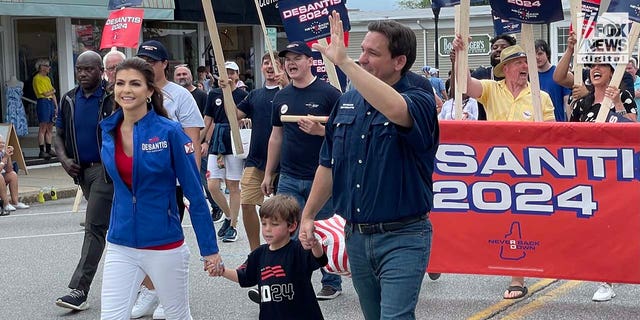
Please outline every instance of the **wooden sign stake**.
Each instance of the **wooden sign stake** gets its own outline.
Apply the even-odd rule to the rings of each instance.
[[[456,120],[461,120],[463,115],[462,100],[462,94],[467,92],[468,62],[469,15],[470,7],[470,0],[461,0],[460,5],[456,5],[454,8],[455,16],[455,33],[460,35],[464,45],[464,49],[456,54],[455,79],[456,82],[454,103]]]
[[[225,66],[225,61],[217,25],[214,14],[211,0],[202,0],[203,8],[214,52],[214,55],[220,76],[221,79],[229,79]],[[236,155],[244,153],[242,142],[240,135],[237,116],[237,108],[233,99],[231,88],[227,86],[223,90],[224,107],[230,126],[232,139],[235,149]]]
[[[540,95],[540,86],[537,67],[533,31],[531,24],[522,23],[521,28],[522,43],[527,57],[528,68],[530,83],[530,89],[532,97],[534,122],[543,122],[543,116]]]
[[[276,60],[273,54],[274,50],[271,42],[268,36],[266,28],[266,24],[265,24],[260,5],[258,0],[254,0],[255,5],[261,25],[265,41],[267,48],[275,74],[279,76],[282,74],[276,64]],[[283,87],[279,84],[280,90]]]
[[[323,55],[322,55],[325,66],[325,70],[329,79],[330,84],[332,85],[340,91],[342,92],[335,65],[327,58],[326,58],[323,53]],[[321,38],[323,39],[318,39],[318,43],[325,47],[329,46],[328,45],[326,38]]]

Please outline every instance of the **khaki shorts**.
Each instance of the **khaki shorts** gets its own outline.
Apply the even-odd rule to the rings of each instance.
[[[246,167],[243,174],[240,182],[241,190],[241,205],[261,205],[264,201],[264,195],[261,189],[261,184],[264,178],[264,171],[260,170],[255,167]]]

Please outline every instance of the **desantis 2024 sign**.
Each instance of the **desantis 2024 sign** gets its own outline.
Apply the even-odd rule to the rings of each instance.
[[[441,123],[441,142],[437,155],[434,174],[434,204],[431,215],[434,226],[434,238],[429,270],[437,272],[496,274],[633,283],[640,283],[640,165],[640,124],[492,122],[487,123],[451,121]]]

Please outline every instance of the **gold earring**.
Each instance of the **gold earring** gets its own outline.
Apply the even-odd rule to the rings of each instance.
[[[146,102],[149,103],[151,103],[151,97],[150,96],[146,98]]]

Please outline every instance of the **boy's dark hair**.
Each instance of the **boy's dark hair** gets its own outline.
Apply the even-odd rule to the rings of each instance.
[[[546,41],[541,39],[539,39],[535,41],[535,49],[536,51],[540,50],[544,52],[545,52],[546,56],[548,61],[550,61],[551,52],[550,47]]]
[[[287,222],[288,226],[295,224],[293,223],[299,224],[301,212],[300,206],[295,198],[289,195],[278,194],[270,198],[263,203],[259,211],[259,216],[261,219],[266,218],[282,220]]]
[[[492,45],[497,41],[501,39],[507,42],[511,46],[516,45],[516,39],[512,36],[507,34],[503,34],[495,37],[490,40],[491,45]]]
[[[387,39],[389,43],[389,49],[392,59],[401,55],[406,55],[406,63],[401,72],[403,76],[413,65],[416,59],[416,50],[417,42],[415,34],[411,29],[393,20],[380,20],[369,23],[368,27],[368,31],[382,33]]]

